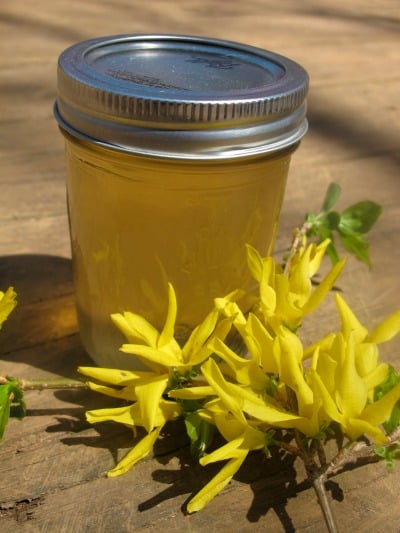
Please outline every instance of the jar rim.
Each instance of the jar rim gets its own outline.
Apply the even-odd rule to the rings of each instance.
[[[307,131],[306,110],[306,97],[308,89],[308,76],[305,70],[295,62],[275,53],[239,43],[202,37],[175,35],[144,35],[137,34],[105,37],[80,42],[65,50],[60,56],[58,64],[58,93],[55,109],[55,115],[61,127],[72,134],[127,150],[189,158],[216,157],[232,157],[278,150],[298,142]]]

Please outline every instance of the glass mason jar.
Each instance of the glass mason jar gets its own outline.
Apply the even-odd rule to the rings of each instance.
[[[170,35],[129,35],[94,39],[71,46],[60,56],[58,72],[58,96],[54,112],[66,140],[68,204],[78,319],[82,341],[91,358],[102,367],[139,368],[141,363],[117,351],[124,340],[110,319],[110,313],[129,311],[142,315],[160,330],[163,326],[167,307],[167,283],[171,282],[176,290],[178,302],[176,336],[182,342],[211,309],[215,297],[223,296],[235,288],[250,288],[252,281],[247,267],[245,244],[250,243],[264,255],[272,251],[291,155],[307,129],[306,112],[307,74],[297,63],[276,54],[241,44],[206,38]]]

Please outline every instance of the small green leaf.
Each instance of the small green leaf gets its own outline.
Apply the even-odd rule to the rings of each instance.
[[[187,433],[191,441],[191,445],[190,447],[192,456],[195,460],[199,460],[205,453],[212,441],[215,429],[214,426],[201,418],[198,413],[194,412],[189,414],[185,417],[185,424]]]
[[[327,248],[326,252],[328,256],[331,260],[332,264],[334,265],[339,262],[340,257],[338,252],[334,244],[333,240],[331,240],[331,241]]]
[[[394,406],[391,414],[388,420],[383,424],[385,431],[389,434],[393,432],[400,424],[400,402],[397,402]]]
[[[379,217],[382,211],[382,207],[378,204],[372,201],[367,200],[356,203],[344,210],[341,214],[331,209],[333,207],[341,195],[341,187],[336,183],[330,183],[324,199],[321,211],[316,215],[312,213],[306,214],[303,228],[306,228],[306,236],[314,239],[320,242],[328,238],[332,241],[327,250],[327,254],[334,265],[339,261],[339,255],[337,250],[333,241],[333,233],[338,232],[345,249],[356,256],[356,258],[365,263],[371,268],[371,263],[368,251],[369,246],[367,242],[363,237],[373,226]]]
[[[380,446],[375,448],[375,452],[377,456],[385,460],[386,466],[389,472],[394,471],[394,461],[400,459],[400,449],[399,444],[395,443],[389,446]]]
[[[386,379],[382,383],[375,387],[374,392],[374,402],[380,399],[397,385],[400,381],[400,376],[397,374],[395,369],[390,365]]]
[[[374,391],[374,401],[378,401],[380,399],[397,385],[400,381],[400,377],[392,366],[390,366],[387,376],[384,382],[377,386]],[[387,433],[393,432],[400,424],[400,401],[395,404],[395,405],[389,418],[383,425]]]
[[[327,226],[330,230],[336,230],[338,229],[341,218],[340,214],[339,213],[335,211],[330,211],[332,212],[327,213],[325,218]]]
[[[318,228],[319,224],[318,219],[315,215],[311,213],[307,213],[305,217],[305,222],[308,226],[307,235],[310,236],[316,236],[318,233]]]
[[[198,440],[200,433],[200,429],[201,419],[197,413],[191,413],[185,417],[185,424],[187,433],[191,441],[195,441]]]
[[[265,437],[265,444],[263,450],[263,451],[267,458],[271,457],[270,447],[279,445],[275,438],[275,432],[274,430],[270,430],[266,432]]]
[[[355,232],[364,234],[371,230],[371,229],[379,217],[382,211],[382,207],[377,203],[370,201],[362,201],[351,206],[344,210],[340,218],[339,230]]]
[[[196,400],[191,400],[185,399],[181,401],[182,406],[185,413],[191,413],[196,411],[200,408],[202,407],[201,403]]]
[[[327,248],[326,253],[331,260],[332,264],[334,265],[338,262],[340,258],[337,250],[335,245],[334,238],[332,231],[329,227],[328,223],[324,225],[322,225],[317,229],[319,230],[313,234],[318,237],[318,242],[322,242],[326,239],[330,239],[330,242]]]
[[[277,375],[271,375],[268,381],[267,385],[264,392],[273,398],[277,391],[278,390],[279,380]]]
[[[339,233],[342,243],[346,250],[353,254],[361,261],[367,264],[371,269],[371,263],[368,251],[369,246],[368,242],[364,239],[362,235],[357,233],[348,233],[341,230],[340,229]]]
[[[9,420],[10,416],[22,419],[25,415],[25,403],[23,397],[23,391],[20,386],[18,380],[7,376],[4,381],[0,385],[0,442],[3,436],[6,426]]]
[[[324,212],[328,212],[338,200],[341,194],[341,188],[338,184],[333,182],[329,186],[325,196],[321,211]]]
[[[4,434],[5,429],[9,419],[10,413],[10,392],[8,384],[2,384],[0,387],[0,441]]]

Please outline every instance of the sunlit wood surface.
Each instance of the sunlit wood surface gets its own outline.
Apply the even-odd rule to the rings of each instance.
[[[293,159],[276,250],[281,255],[288,243],[292,229],[301,222],[305,211],[317,211],[328,183],[335,180],[343,186],[342,207],[364,198],[374,199],[384,206],[383,216],[370,236],[373,271],[350,258],[340,285],[362,321],[371,326],[400,306],[400,178],[399,174],[400,6],[396,0],[335,0],[281,0],[185,0],[144,2],[137,0],[2,0],[0,9],[0,288],[13,284],[19,293],[19,306],[0,335],[0,373],[24,377],[74,376],[77,364],[91,364],[80,345],[75,318],[65,197],[63,142],[51,113],[56,91],[56,59],[63,49],[72,43],[95,36],[124,33],[172,33],[197,34],[240,41],[279,52],[300,62],[310,72],[309,133]],[[289,461],[268,466],[259,455],[252,456],[232,482],[204,511],[188,517],[181,511],[185,503],[216,470],[192,466],[182,427],[177,423],[151,456],[122,478],[106,479],[104,474],[129,447],[131,433],[113,425],[90,427],[84,420],[84,410],[105,405],[104,398],[80,391],[26,393],[30,415],[22,422],[12,420],[0,449],[0,530],[4,532],[130,532],[279,531],[324,532],[314,493],[300,484],[305,477],[298,468],[297,479]],[[337,476],[333,504],[340,530],[391,532],[400,531],[399,487],[400,469],[390,476],[379,463]],[[332,304],[306,326],[310,336],[336,326]],[[400,338],[381,348],[384,355],[393,364],[400,368]]]

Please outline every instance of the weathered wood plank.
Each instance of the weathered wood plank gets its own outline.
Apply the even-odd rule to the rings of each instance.
[[[165,1],[140,2],[84,0],[39,1],[31,4],[21,0],[3,0],[0,16],[0,289],[13,283],[19,294],[19,306],[0,334],[0,372],[26,377],[75,376],[78,364],[91,364],[79,342],[74,307],[65,197],[63,141],[51,113],[56,91],[56,60],[63,48],[79,40],[100,35],[134,32],[189,33],[242,41],[286,54],[303,63],[312,76],[309,104],[310,132],[293,158],[276,251],[281,256],[294,226],[300,224],[305,211],[318,209],[329,181],[338,181],[344,189],[341,207],[364,198],[373,198],[384,206],[384,214],[370,237],[374,269],[370,272],[362,265],[351,259],[339,284],[362,321],[370,327],[399,306],[400,284],[398,265],[400,260],[399,109],[399,41],[400,11],[396,2],[388,0],[373,3],[363,0],[328,2],[324,0],[290,0],[279,3],[260,0],[222,2],[215,0],[175,0],[173,8]],[[191,467],[186,438],[176,423],[151,456],[122,478],[106,479],[103,475],[130,446],[130,432],[113,424],[89,427],[84,418],[84,410],[107,405],[108,399],[84,391],[28,392],[29,417],[22,422],[12,420],[0,450],[0,531],[73,532],[188,531],[323,531],[321,516],[312,491],[294,485],[295,472],[288,463],[267,465],[256,453],[233,481],[202,513],[186,517],[180,507],[216,470]],[[341,530],[357,527],[357,531],[397,531],[400,518],[397,502],[399,471],[387,476],[382,465],[372,465],[337,477],[345,499],[333,503]],[[335,327],[334,304],[330,300],[317,318],[310,317],[303,331],[306,339]],[[400,341],[381,346],[389,362],[400,367]],[[298,484],[303,480],[301,469],[296,464]]]

